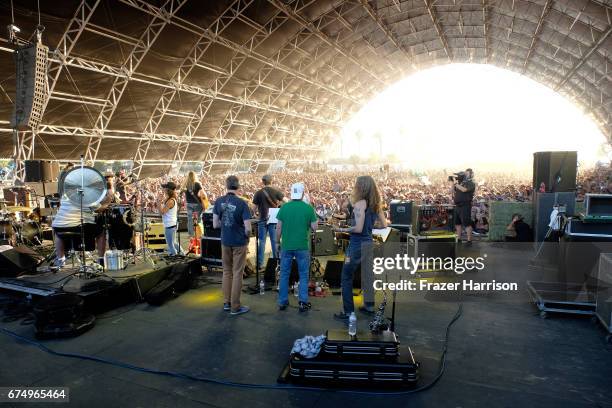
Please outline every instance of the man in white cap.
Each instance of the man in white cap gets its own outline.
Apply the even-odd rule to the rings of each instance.
[[[305,187],[303,183],[296,183],[291,186],[291,200],[280,208],[277,218],[278,222],[276,231],[277,239],[281,247],[280,273],[278,303],[280,310],[285,310],[288,305],[288,290],[292,259],[296,259],[299,275],[299,312],[307,312],[311,306],[308,300],[308,286],[310,262],[310,230],[314,231],[317,226],[317,217],[313,207],[303,201]]]

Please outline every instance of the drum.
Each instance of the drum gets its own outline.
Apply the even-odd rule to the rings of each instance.
[[[0,244],[5,245],[14,245],[15,241],[15,232],[12,223],[8,220],[0,220]]]
[[[125,250],[131,248],[134,231],[132,225],[134,220],[132,218],[132,208],[130,205],[118,204],[109,207],[106,214],[108,226],[109,242],[109,247],[114,249]]]
[[[23,223],[21,227],[21,240],[23,244],[30,245],[41,245],[43,237],[42,236],[42,229],[40,224],[32,220],[28,220]]]

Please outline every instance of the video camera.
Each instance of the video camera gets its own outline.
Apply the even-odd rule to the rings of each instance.
[[[466,178],[466,173],[462,171],[461,172],[453,173],[453,175],[450,175],[448,178],[449,181],[457,181],[458,183],[462,183]]]

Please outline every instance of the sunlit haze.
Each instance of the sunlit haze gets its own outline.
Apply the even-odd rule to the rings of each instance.
[[[532,171],[532,152],[554,150],[578,150],[580,163],[587,166],[593,165],[597,160],[608,160],[609,148],[595,122],[570,101],[545,86],[517,73],[486,65],[468,64],[454,64],[424,70],[408,77],[390,87],[364,106],[343,128],[341,141],[336,146],[336,156],[346,158],[355,155],[365,158],[394,155],[408,168],[417,169],[470,167],[503,171]]]

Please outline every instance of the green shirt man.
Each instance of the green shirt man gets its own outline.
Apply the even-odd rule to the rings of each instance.
[[[310,246],[310,230],[316,228],[317,218],[316,214],[312,206],[302,201],[301,197],[295,200],[292,193],[292,200],[283,205],[278,212],[277,217],[280,230],[276,233],[282,237],[281,246],[281,250],[308,250]]]

